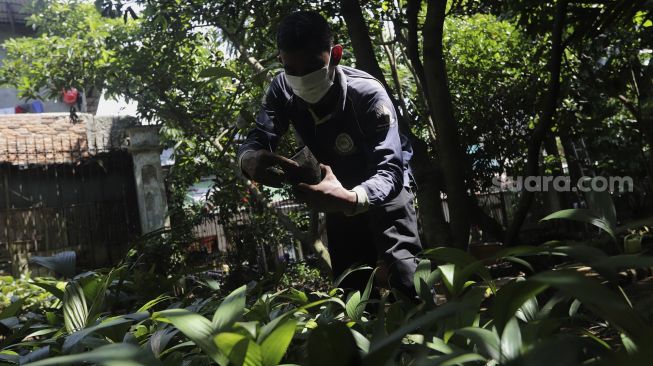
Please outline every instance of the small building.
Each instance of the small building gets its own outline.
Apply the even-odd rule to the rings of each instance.
[[[167,207],[160,161],[160,150],[157,126],[139,126],[136,119],[129,117],[95,116],[88,114],[79,114],[79,122],[73,122],[68,113],[0,115],[0,272],[18,274],[29,269],[28,258],[33,255],[48,255],[66,250],[77,251],[79,265],[83,267],[96,267],[114,264],[123,257],[133,239],[145,233],[161,228],[165,223]]]

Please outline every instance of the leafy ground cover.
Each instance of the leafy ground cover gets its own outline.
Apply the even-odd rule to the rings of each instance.
[[[481,261],[456,248],[437,248],[423,251],[414,280],[420,301],[409,301],[391,289],[382,289],[375,298],[373,268],[354,268],[327,287],[310,267],[298,265],[281,275],[267,277],[230,290],[228,281],[200,273],[157,282],[158,296],[145,290],[157,277],[139,261],[142,257],[133,252],[116,267],[76,273],[72,252],[35,260],[59,274],[59,278],[3,278],[2,310],[0,314],[0,364],[37,366],[89,364],[110,365],[344,365],[629,365],[648,364],[653,329],[651,312],[646,310],[653,300],[649,283],[630,284],[625,269],[653,267],[653,258],[642,254],[607,255],[604,250],[584,243],[553,241],[537,247],[527,246],[507,248]],[[346,292],[337,285],[352,271],[368,271],[371,277],[364,291]]]

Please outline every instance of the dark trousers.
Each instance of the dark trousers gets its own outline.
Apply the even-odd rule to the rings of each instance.
[[[383,261],[388,272],[388,277],[390,285],[411,297],[415,294],[413,278],[417,263],[415,255],[422,250],[417,227],[416,213],[413,203],[413,194],[404,187],[400,193],[392,199],[380,206],[371,208],[367,212],[354,216],[346,216],[341,213],[330,213],[326,215],[326,225],[329,251],[331,259],[334,278],[338,277],[344,270],[356,265],[368,265],[375,269],[378,261]],[[358,271],[349,275],[342,283],[340,287],[363,290],[370,276],[370,271]]]

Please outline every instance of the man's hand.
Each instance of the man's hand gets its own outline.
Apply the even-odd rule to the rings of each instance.
[[[319,184],[311,185],[301,183],[296,186],[297,198],[306,203],[311,207],[322,212],[352,212],[355,206],[357,197],[355,193],[344,188],[333,173],[331,168],[327,165],[319,164],[322,171],[323,179]]]
[[[242,169],[250,179],[265,185],[275,187],[281,187],[282,183],[287,181],[286,173],[292,172],[298,168],[298,164],[294,161],[266,150],[255,150],[257,151],[245,152],[242,158],[241,165]]]

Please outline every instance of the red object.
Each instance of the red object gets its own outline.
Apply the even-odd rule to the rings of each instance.
[[[20,106],[16,106],[15,108],[15,112],[16,114],[23,113],[27,113],[27,110]]]
[[[332,59],[336,64],[339,63],[342,57],[343,53],[343,49],[342,45],[338,44],[334,45],[331,51],[332,55]]]
[[[76,88],[70,88],[70,89],[62,91],[64,103],[70,106],[76,104],[78,96],[78,92]]]

